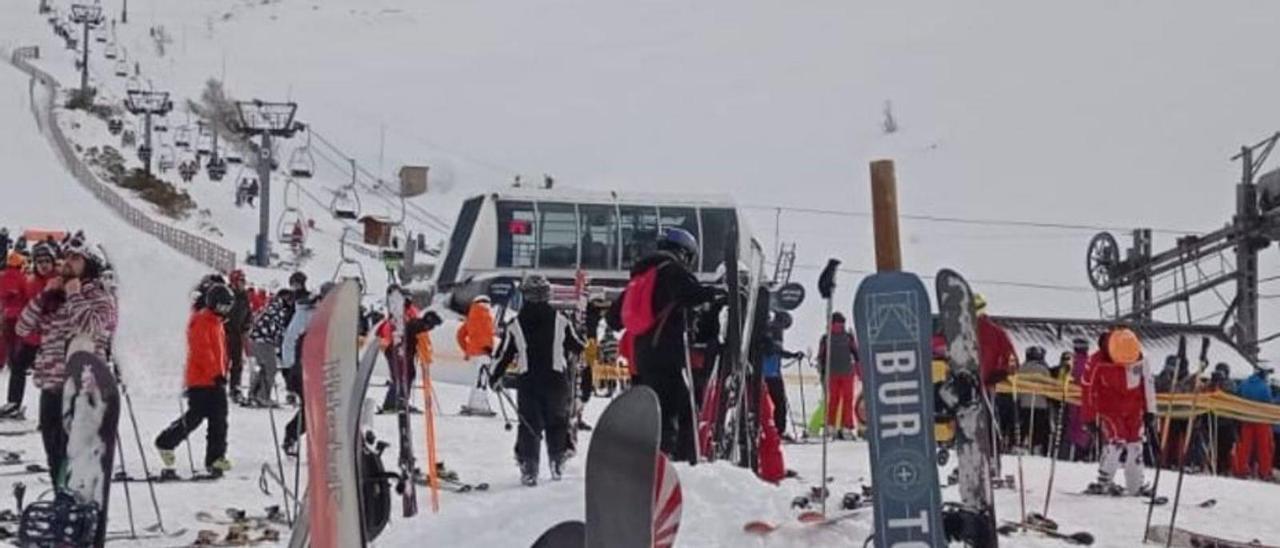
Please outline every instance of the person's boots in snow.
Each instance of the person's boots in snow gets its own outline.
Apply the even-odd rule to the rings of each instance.
[[[566,459],[562,456],[557,458],[552,458],[550,462],[550,476],[553,481],[558,481],[562,479],[564,466]]]
[[[22,420],[24,416],[23,410],[18,403],[14,403],[7,403],[0,407],[0,419]]]
[[[176,463],[176,453],[172,450],[158,449],[158,451],[163,468],[172,469]]]
[[[233,467],[229,460],[224,457],[216,460],[207,467],[207,470],[210,476],[215,477],[221,477]]]
[[[537,485],[538,469],[538,464],[536,461],[532,462],[526,462],[528,461],[519,463],[519,467],[521,472],[521,483],[526,486],[532,487]]]

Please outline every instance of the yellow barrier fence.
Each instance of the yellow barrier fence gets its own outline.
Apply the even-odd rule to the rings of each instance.
[[[1201,393],[1195,404],[1194,415],[1212,414],[1226,418],[1255,423],[1280,424],[1280,405],[1259,403],[1232,394],[1217,390]],[[1033,394],[1056,400],[1062,400],[1062,392],[1061,381],[1049,376],[1040,374],[1025,374],[1018,379],[1019,394]],[[1158,415],[1176,418],[1190,418],[1193,414],[1193,393],[1161,393],[1156,395]],[[1073,382],[1069,387],[1066,399],[1069,403],[1079,405],[1081,396],[1080,387]],[[1012,380],[1007,380],[997,385],[997,391],[1001,393],[1012,393]]]

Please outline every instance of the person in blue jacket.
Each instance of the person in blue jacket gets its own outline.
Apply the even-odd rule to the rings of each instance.
[[[787,351],[783,346],[783,335],[785,322],[780,322],[776,319],[770,323],[762,355],[762,376],[774,405],[773,420],[777,430],[784,440],[794,441],[787,428],[788,407],[784,381],[782,375],[782,359],[795,359],[804,357],[804,353]]]
[[[1258,463],[1256,475],[1263,480],[1270,481],[1272,477],[1272,465],[1274,458],[1274,446],[1273,431],[1269,424],[1241,421],[1239,439],[1235,452],[1234,475],[1242,478],[1250,476],[1255,449]],[[1271,373],[1270,369],[1258,368],[1258,370],[1241,383],[1237,391],[1238,396],[1251,401],[1263,403],[1272,403],[1273,397],[1268,378]]]

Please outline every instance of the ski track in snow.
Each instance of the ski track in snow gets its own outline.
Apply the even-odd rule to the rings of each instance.
[[[186,301],[191,287],[205,269],[131,228],[102,207],[63,171],[48,144],[40,136],[30,113],[26,78],[7,65],[0,65],[0,156],[0,193],[0,222],[9,227],[83,227],[95,241],[106,245],[121,274],[121,319],[116,349],[137,412],[143,443],[153,470],[159,464],[151,443],[160,430],[177,416],[185,348]],[[145,72],[156,66],[162,84],[173,84],[185,95],[194,95],[216,65],[217,43],[232,45],[229,80],[232,90],[244,89],[267,100],[282,97],[289,91],[274,67],[282,61],[273,55],[256,61],[240,49],[281,50],[284,57],[292,56],[299,75],[295,91],[310,110],[305,114],[336,128],[368,106],[355,107],[341,96],[325,95],[327,89],[344,96],[348,93],[320,76],[333,71],[332,59],[362,53],[335,51],[336,45],[303,43],[280,49],[245,37],[267,36],[277,17],[299,17],[316,10],[317,36],[336,36],[336,30],[358,37],[386,31],[426,37],[448,54],[463,56],[451,62],[448,57],[432,59],[437,76],[449,80],[463,79],[476,57],[495,56],[519,66],[529,59],[511,50],[510,28],[528,28],[530,13],[516,12],[498,25],[485,27],[476,43],[449,43],[459,37],[426,32],[403,23],[432,21],[433,10],[457,9],[451,14],[472,25],[480,15],[459,7],[436,6],[414,10],[403,20],[394,13],[406,4],[400,0],[383,0],[373,5],[334,7],[339,2],[314,2],[325,9],[310,7],[312,3],[278,2],[260,10],[245,2],[226,9],[234,15],[225,22],[214,22],[214,2],[184,3],[177,11],[159,2],[137,2],[137,17],[145,21],[148,15],[177,35],[179,42],[169,47],[187,56],[185,62],[152,62],[143,25],[128,26],[123,42],[143,59]],[[427,512],[408,522],[398,519],[399,501],[394,496],[392,524],[376,544],[382,546],[413,546],[426,541],[435,546],[528,546],[543,530],[562,520],[583,516],[583,456],[570,462],[563,482],[551,482],[544,473],[540,487],[530,489],[520,486],[512,454],[514,433],[502,430],[500,418],[469,418],[455,415],[468,394],[465,387],[438,383],[437,390],[444,414],[439,419],[440,450],[443,460],[467,481],[488,481],[493,485],[489,493],[442,494],[442,510],[437,516]],[[789,508],[790,498],[806,493],[818,471],[818,445],[785,446],[787,464],[810,481],[788,480],[776,487],[760,483],[745,471],[721,464],[678,466],[686,500],[678,546],[758,546],[781,547],[859,545],[870,531],[868,515],[823,528],[802,527],[794,523],[795,511]],[[932,99],[921,89],[945,89],[978,97],[973,90],[953,88],[927,78],[909,86],[887,77],[865,113],[846,116],[839,131],[847,133],[849,120],[868,127],[875,123],[882,96],[891,95],[905,108],[902,118],[906,132],[917,132],[909,140],[945,143],[936,153],[922,153],[918,143],[895,140],[881,145],[901,148],[907,165],[903,169],[904,210],[922,211],[956,197],[949,194],[930,197],[929,186],[915,181],[950,180],[953,173],[969,176],[958,184],[986,179],[974,176],[973,160],[960,160],[965,156],[979,157],[984,150],[1017,137],[1021,121],[1045,109],[1067,112],[1102,108],[1113,100],[1085,93],[1065,107],[1046,106],[1038,102],[1015,101],[1006,91],[986,99],[971,113],[954,118],[952,127],[929,128],[927,105]],[[257,512],[264,506],[281,503],[278,489],[270,497],[257,490],[257,471],[263,462],[275,465],[267,411],[231,407],[230,458],[236,466],[227,479],[217,483],[156,485],[166,525],[171,529],[186,527],[192,532],[181,540],[189,542],[203,525],[194,519],[197,511],[220,512],[223,507],[234,506]],[[1280,522],[1267,515],[1280,498],[1277,486],[1222,478],[1187,476],[1178,525],[1231,538],[1276,543],[1280,537]],[[1093,464],[1059,463],[1051,516],[1060,522],[1064,531],[1088,530],[1098,537],[1097,547],[1128,547],[1138,545],[1147,508],[1136,500],[1071,496],[1064,492],[1082,489],[1095,475]],[[1176,160],[1163,168],[1172,173],[1195,173],[1197,177],[1178,176],[1177,180],[1228,180],[1235,175],[1231,165],[1210,163],[1202,158],[1271,129],[1236,118],[1206,131],[1194,126],[1190,131],[1165,131],[1174,143],[1158,143],[1139,157],[1149,158],[1176,148],[1193,151],[1192,159]],[[632,14],[648,22],[667,21],[661,36],[622,35],[635,43],[623,62],[580,44],[537,43],[541,53],[583,49],[588,59],[599,57],[598,66],[632,66],[646,58],[670,62],[672,53],[690,45],[689,36],[698,36],[699,22],[719,22],[724,13],[685,13],[702,19],[671,23],[682,18],[664,17],[664,11]],[[1054,159],[1056,176],[1041,169],[1008,169],[1020,177],[1033,171],[1057,184],[1097,172],[1095,162],[1060,163],[1056,148],[1079,147],[1079,135],[1096,135],[1138,125],[1133,118],[1109,117],[1095,111],[1107,125],[1095,128],[1084,122],[1047,123],[1059,137],[1041,135],[1054,141],[1033,145],[1042,151],[1028,155],[1030,161]],[[46,25],[33,15],[21,11],[0,21],[0,44],[6,48],[41,43],[48,59],[40,62],[68,83],[74,82],[69,68],[71,55],[56,46]],[[226,233],[233,249],[244,249],[256,223],[251,212],[227,212],[235,169],[219,187],[195,186],[193,193],[203,208],[218,201],[214,220]],[[832,445],[833,504],[843,492],[857,490],[862,479],[870,477],[864,443],[842,442]],[[1211,105],[1257,103],[1250,95],[1223,97],[1219,94],[1270,89],[1260,86],[1215,87],[1197,98],[1183,95],[1165,99],[1152,98],[1135,116],[1152,115],[1151,123],[1158,122],[1155,113],[1188,112],[1184,104],[1202,105],[1204,97],[1212,97]],[[821,220],[802,220],[790,216],[783,236],[804,240],[806,256],[842,252],[850,247],[847,239],[832,237],[834,224]],[[527,151],[493,153],[501,159],[522,166],[559,162],[551,168],[578,169],[575,165],[561,163],[586,151],[635,148],[612,142],[590,146],[585,143],[553,144],[570,152],[532,148]],[[913,245],[908,247],[909,264],[950,264],[970,255],[976,246],[929,247],[930,228],[904,223]],[[760,164],[743,163],[732,174],[696,172],[714,179],[765,182],[795,177],[825,177],[822,171],[785,161],[751,176]],[[1215,187],[1212,194],[1198,194],[1166,212],[1144,210],[1171,225],[1217,225],[1218,216],[1185,218],[1206,203],[1222,205],[1228,195]],[[518,151],[531,137],[526,133],[497,131],[501,125],[491,121],[461,133],[462,150],[491,138],[505,142],[494,150]],[[583,84],[571,78],[546,93],[514,98],[532,117],[519,127],[541,127],[571,107],[540,109],[527,107],[546,101],[565,87]],[[1068,256],[1071,262],[1061,270],[1074,272],[1082,241],[1065,246],[1035,244],[1017,263],[1055,265],[1058,255]],[[1042,509],[1049,461],[1030,457],[1024,459],[1028,511]],[[467,166],[459,172],[474,176],[464,184],[502,183],[506,169],[478,168],[461,153],[447,154],[436,151],[435,164]],[[628,122],[601,115],[611,103],[583,106],[582,121],[573,125],[579,134],[595,140],[597,124],[616,125]],[[581,169],[607,180],[657,180],[690,169],[687,163],[673,162],[648,174],[608,177],[609,169],[596,165]],[[740,47],[743,43],[732,30],[761,24],[739,13],[732,15],[742,27],[727,24],[708,40],[710,49]],[[0,477],[0,508],[12,507],[7,495],[16,481],[28,483],[28,502],[49,488],[36,474],[23,477]],[[145,483],[129,484],[137,527],[150,526],[154,521]],[[996,136],[994,143],[964,144],[960,155],[946,148],[965,135],[975,120],[995,125],[988,131]],[[761,114],[757,102],[788,91],[796,82],[787,80],[760,91],[759,97],[739,104],[725,104],[721,116],[743,108]],[[924,39],[916,34],[946,30],[944,20],[958,15],[941,9],[922,18],[919,28],[901,39],[909,42]],[[125,445],[125,461],[131,474],[142,474],[128,415],[121,417],[120,434]],[[790,124],[805,126],[814,119],[794,110],[762,121],[744,116],[753,123],[782,123],[783,129],[765,133],[800,134]],[[25,451],[29,459],[42,454],[37,434],[0,438],[1,449]],[[126,501],[121,484],[113,486],[110,531],[127,530]],[[741,67],[744,80],[704,83],[695,92],[711,95],[759,77],[754,60]],[[785,524],[783,530],[763,539],[740,532],[743,522],[760,518]],[[420,142],[394,138],[403,127],[392,127],[389,157],[415,159]],[[656,118],[635,135],[636,144],[661,145],[658,135],[669,135],[671,128]],[[1020,513],[1017,492],[1001,489],[996,496],[999,519],[1015,518]],[[440,116],[442,125],[456,131],[470,124],[476,113],[470,110],[451,115],[435,107],[425,117]],[[699,130],[646,157],[669,157],[690,143],[720,141]],[[338,259],[332,246],[318,246],[313,276],[326,278]],[[1014,290],[994,290],[1014,307],[1041,311],[1045,303]],[[1138,81],[1127,77],[1107,87],[1107,94],[1124,92],[1140,98],[1146,93]],[[1060,542],[1029,535],[1004,538],[1005,546],[1061,546]],[[848,86],[845,80],[858,72],[819,65],[795,67],[801,72],[845,73],[835,87]],[[758,159],[778,159],[783,151],[768,144],[745,143]],[[708,63],[706,48],[680,64],[680,75],[701,72],[698,63]],[[866,142],[851,148],[828,127],[829,135],[814,136],[840,145],[845,149],[832,156],[846,159],[850,149],[867,152]],[[1124,23],[1129,13],[1108,18],[1118,26],[1098,37],[1114,40],[1115,35],[1133,32],[1132,26]],[[1113,146],[1125,164],[1154,170],[1151,161],[1132,160],[1132,147]],[[394,439],[395,417],[379,415],[375,420],[381,437]],[[731,140],[699,154],[738,155],[742,142]],[[1111,180],[1149,180],[1165,186],[1166,180],[1130,170],[1115,174]],[[805,145],[800,164],[818,165],[810,161],[832,152],[821,147]],[[391,92],[407,82],[393,83],[377,91],[382,104],[404,104]],[[927,47],[908,59],[907,67],[932,67]],[[846,187],[849,180],[836,178],[808,189],[816,193]],[[776,24],[794,34],[796,28],[808,28],[809,21],[782,17]],[[455,81],[464,94],[477,91],[496,97],[488,86]],[[201,429],[191,437],[196,462],[201,461],[204,442]],[[361,127],[349,139],[376,142],[376,131]],[[576,17],[556,20],[567,14],[558,12],[539,21],[578,26]],[[1084,299],[1058,299],[1065,309],[1087,314],[1089,306],[1065,301]],[[893,65],[863,60],[877,67],[873,74],[895,74]],[[1045,187],[1032,185],[1013,194],[1031,199]],[[1123,219],[1129,211],[1106,205],[1100,213]],[[814,33],[814,50],[852,51],[841,47],[818,47],[826,35]],[[992,262],[1016,273],[1040,273],[1003,261]],[[1131,190],[1114,189],[1131,201],[1146,191],[1141,186]],[[1157,65],[1131,78],[1165,77]],[[1232,41],[1269,35],[1262,32],[1233,32]],[[593,421],[604,405],[595,399],[588,407],[588,419]],[[608,42],[608,26],[588,37],[587,41]],[[337,239],[332,223],[322,221],[322,238]],[[283,278],[284,273],[250,272],[251,279]],[[662,90],[663,95],[684,97],[693,87]],[[810,332],[812,318],[798,317],[800,334]],[[1007,456],[1003,463],[1005,474],[1016,473],[1016,460]],[[142,541],[138,546],[172,546],[175,540]],[[1157,508],[1155,522],[1167,522],[1170,507]],[[1208,509],[1196,508],[1195,503],[1216,497],[1218,506]],[[179,472],[188,474],[185,449],[179,449]],[[28,415],[34,414],[36,395],[32,390],[27,395]],[[1038,79],[1015,71],[1006,71],[1005,79]],[[285,408],[276,414],[276,422],[281,426],[293,410]],[[86,140],[102,138],[101,130],[83,129]],[[394,468],[395,444],[383,458],[387,465]],[[368,142],[358,145],[357,153],[374,157]],[[851,296],[854,282],[842,279],[841,291]],[[756,202],[776,195],[756,190],[751,195]],[[1221,64],[1223,75],[1242,70],[1241,66]],[[964,272],[978,271],[978,263],[956,264]],[[579,454],[584,456],[590,433],[582,433]],[[944,499],[959,500],[955,488],[944,489]],[[895,18],[881,16],[867,18],[874,26]],[[1164,494],[1171,494],[1174,476],[1162,484]],[[639,111],[622,113],[636,120],[650,116]],[[1074,210],[1076,205],[1054,207],[1053,214]],[[421,443],[420,421],[414,421],[415,439]],[[1213,57],[1214,47],[1190,55]],[[1060,86],[1060,77],[1043,79],[1050,86]],[[812,407],[816,390],[811,385],[806,391]],[[973,109],[974,102],[954,101],[964,109]],[[1078,284],[1079,277],[1073,274],[1060,280]],[[733,124],[716,128],[727,133],[735,133]],[[984,81],[981,90],[1003,89]],[[547,65],[536,62],[529,71],[547,69]],[[739,131],[741,141],[758,131]],[[299,49],[319,49],[313,56],[304,55]],[[778,63],[791,58],[783,56],[763,62]],[[683,81],[666,74],[658,81]],[[1167,128],[1190,123],[1178,118]],[[8,385],[6,373],[0,375],[0,387]],[[993,119],[985,115],[1003,111],[1005,116]],[[835,162],[845,172],[852,162]],[[372,63],[358,70],[382,70]],[[506,94],[522,88],[502,85]],[[604,157],[599,163],[607,165],[618,158]],[[827,118],[831,114],[820,106],[816,112]],[[1164,85],[1191,93],[1194,88]],[[1196,41],[1186,47],[1195,49],[1205,45]],[[984,63],[1004,62],[997,55]],[[380,389],[373,388],[370,396],[381,397]],[[559,33],[540,31],[539,36],[555,36]],[[1116,63],[1135,62],[1124,55]],[[674,45],[656,45],[657,40],[671,41]],[[451,216],[451,205],[438,210]],[[790,123],[780,116],[800,116]],[[1042,248],[1052,250],[1052,255],[1038,254]],[[531,76],[522,69],[514,78]],[[533,47],[522,39],[518,48]],[[848,225],[848,219],[840,219],[838,227]],[[251,64],[247,69],[237,65],[238,61]],[[352,79],[360,80],[369,74],[363,72]],[[1005,81],[1004,86],[1016,86],[1019,82]],[[759,39],[762,33],[743,33]],[[977,48],[991,54],[989,45]],[[451,24],[465,32],[466,25]],[[1122,135],[1108,142],[1121,143]],[[372,278],[380,278],[375,265]],[[992,236],[975,232],[975,238]],[[814,104],[828,103],[815,97]],[[1260,22],[1268,18],[1250,15]],[[955,61],[943,56],[943,64]],[[947,113],[932,112],[944,119]],[[394,113],[381,112],[384,119]],[[291,482],[292,469],[285,472]],[[277,205],[283,196],[274,195]],[[63,124],[77,120],[66,117]],[[1220,109],[1207,108],[1217,115]],[[689,114],[683,107],[676,112]]]

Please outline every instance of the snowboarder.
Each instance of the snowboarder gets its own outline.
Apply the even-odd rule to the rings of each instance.
[[[391,414],[399,411],[399,384],[406,375],[409,385],[404,388],[409,391],[416,378],[416,372],[412,364],[405,364],[410,367],[404,372],[395,371],[395,364],[394,353],[403,351],[403,348],[394,348],[392,344],[393,334],[392,322],[384,322],[379,328],[378,332],[379,342],[387,362],[389,383],[379,413]],[[409,322],[419,318],[420,312],[410,299],[406,298],[404,302],[404,316],[406,320],[406,329]],[[410,412],[421,412],[410,405]],[[406,334],[406,340],[411,340]]]
[[[233,402],[240,403],[244,400],[241,393],[241,382],[245,352],[245,343],[251,323],[251,314],[249,298],[245,285],[245,276],[243,270],[232,270],[228,277],[229,285],[234,297],[233,305],[225,320],[225,326],[228,358],[230,362],[229,379],[229,397]]]
[[[185,413],[158,435],[155,441],[163,465],[170,475],[177,459],[173,450],[204,422],[208,421],[206,450],[204,464],[209,474],[215,477],[220,476],[231,468],[231,463],[226,459],[228,406],[226,386],[228,375],[224,320],[234,306],[234,294],[225,284],[209,283],[203,285],[188,322],[187,335],[187,359],[184,386],[188,403]]]
[[[1265,481],[1272,481],[1272,466],[1274,449],[1271,429],[1267,423],[1240,422],[1239,439],[1236,447],[1233,471],[1236,476],[1243,478],[1253,475],[1252,461],[1256,451],[1257,465],[1256,476]],[[1271,391],[1268,380],[1272,370],[1265,368],[1260,368],[1239,385],[1237,393],[1241,398],[1266,404],[1271,402]]]
[[[1099,341],[1099,348],[1090,358],[1087,377],[1083,385],[1083,419],[1090,422],[1097,418],[1104,445],[1099,463],[1098,481],[1087,488],[1090,493],[1137,496],[1143,494],[1143,453],[1142,440],[1145,419],[1155,414],[1155,394],[1152,376],[1143,356],[1140,342],[1132,330],[1116,327],[1102,334]],[[1122,488],[1113,482],[1113,476],[1121,464],[1123,454],[1126,485]]]
[[[698,263],[699,244],[694,236],[684,229],[669,227],[661,231],[657,244],[657,250],[631,266],[629,283],[621,296],[620,316],[622,325],[627,329],[627,337],[633,340],[632,349],[636,371],[635,384],[648,386],[658,394],[662,411],[662,428],[661,449],[674,460],[692,461],[696,458],[695,443],[696,432],[692,429],[689,389],[683,378],[686,368],[687,310],[715,299],[718,290],[699,283],[692,271]]]
[[[827,353],[829,347],[831,352],[830,365],[830,379],[826,379],[827,395],[825,410],[827,424],[836,432],[835,437],[839,439],[855,439],[854,382],[859,359],[857,345],[853,334],[847,329],[845,316],[838,311],[832,314],[828,332],[820,338],[818,350],[818,363],[827,364]]]
[[[39,337],[40,345],[34,362],[33,383],[41,390],[39,424],[49,472],[55,484],[66,459],[67,434],[62,419],[63,391],[68,344],[76,336],[87,335],[94,341],[94,354],[106,358],[118,318],[115,301],[102,285],[100,278],[105,261],[82,240],[72,240],[64,250],[60,276],[50,278],[41,293],[30,301],[20,314],[16,334],[23,338]]]
[[[506,370],[514,365],[513,371],[518,375],[517,394],[517,408],[520,419],[515,450],[522,483],[527,486],[536,486],[539,473],[540,441],[545,437],[551,479],[561,479],[568,448],[570,419],[569,415],[572,392],[566,375],[572,361],[571,356],[582,352],[585,345],[569,320],[550,306],[550,285],[546,278],[539,275],[530,275],[520,284],[525,302],[516,319],[506,326],[495,367],[489,382],[491,387],[498,389]]]
[[[11,337],[9,351],[9,381],[6,405],[0,409],[0,417],[21,418],[23,413],[23,404],[27,381],[26,376],[33,364],[40,346],[41,338],[38,330],[23,336],[18,336],[17,327],[20,313],[32,299],[36,298],[57,274],[56,256],[53,248],[45,244],[38,244],[32,248],[32,261],[35,266],[34,271],[28,276],[23,276],[19,293],[11,293],[7,290],[0,290],[0,294],[4,294],[3,307],[5,316],[4,321]],[[6,278],[0,281],[0,285],[11,283]]]

